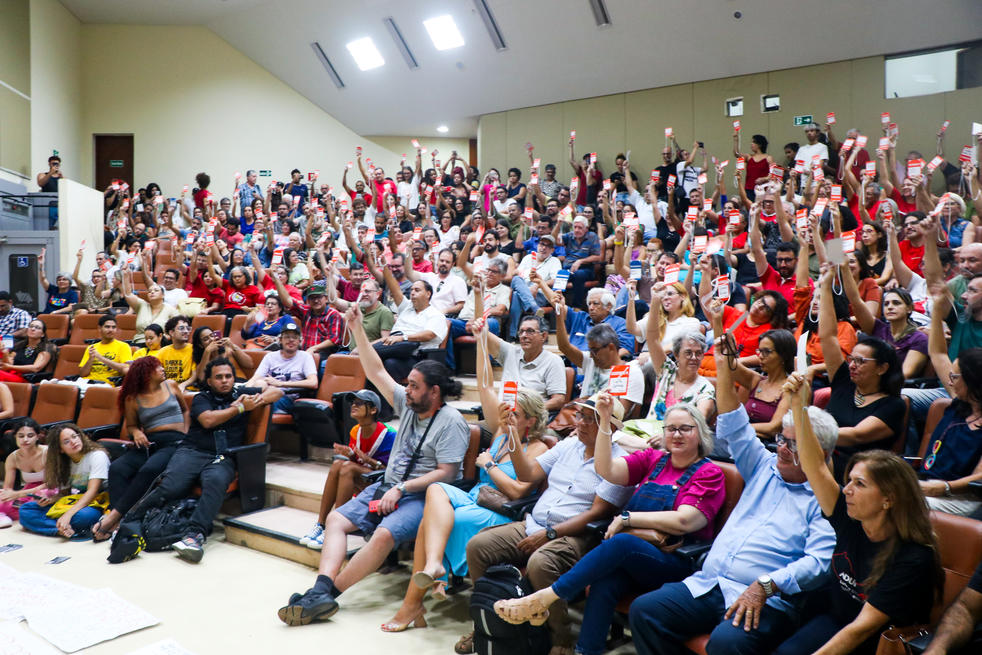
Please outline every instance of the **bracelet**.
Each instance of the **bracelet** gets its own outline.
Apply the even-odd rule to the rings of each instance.
[[[612,435],[612,431],[610,430],[606,430],[598,429],[598,434]]]
[[[613,241],[614,245],[617,246],[624,245],[624,242],[622,241]]]
[[[240,415],[244,413],[245,409],[244,410],[244,405],[240,404],[238,405],[237,406],[238,414]]]
[[[950,497],[953,495],[951,487],[948,481],[944,481],[945,489],[945,495],[946,497]]]

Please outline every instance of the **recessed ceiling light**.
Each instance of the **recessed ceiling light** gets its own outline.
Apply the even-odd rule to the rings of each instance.
[[[451,15],[444,15],[424,21],[424,24],[435,46],[438,50],[444,50],[456,48],[464,45],[464,41]]]
[[[449,130],[448,126],[444,125],[441,125],[436,128],[438,132],[443,133],[447,133]]]
[[[364,37],[348,43],[346,46],[359,68],[363,71],[370,70],[384,65],[384,60],[370,37]]]

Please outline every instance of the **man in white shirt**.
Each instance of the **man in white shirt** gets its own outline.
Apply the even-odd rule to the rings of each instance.
[[[463,309],[468,293],[467,283],[460,277],[451,273],[453,266],[453,252],[447,248],[439,252],[437,260],[436,272],[417,272],[411,266],[404,268],[406,278],[413,282],[420,279],[427,281],[433,288],[434,292],[431,304],[445,315],[455,315]]]
[[[545,407],[551,414],[561,409],[566,401],[566,386],[565,365],[558,355],[543,348],[549,336],[548,326],[543,318],[532,315],[525,315],[521,320],[518,335],[518,345],[510,344],[489,332],[487,341],[488,353],[502,364],[502,381],[516,381],[519,387],[540,393],[545,401]],[[499,398],[503,389],[499,384]]]
[[[511,281],[512,299],[509,314],[509,330],[508,335],[511,341],[515,339],[521,317],[528,313],[540,313],[540,308],[548,304],[548,300],[540,290],[534,294],[530,288],[530,276],[533,270],[546,286],[551,286],[557,273],[562,267],[561,262],[553,255],[555,248],[555,239],[550,233],[539,237],[537,251],[534,256],[531,252],[524,257]]]
[[[448,325],[446,317],[432,305],[433,287],[425,280],[418,280],[412,284],[408,300],[403,294],[389,267],[384,267],[383,272],[387,287],[397,307],[397,317],[388,337],[375,344],[374,348],[382,360],[387,372],[397,381],[404,380],[417,362],[416,353],[419,348],[439,348],[448,332]]]
[[[473,266],[476,271],[486,269],[489,263],[494,260],[498,260],[506,264],[507,271],[503,279],[504,284],[509,284],[514,274],[516,266],[515,259],[499,251],[500,240],[496,232],[492,229],[487,229],[482,238],[483,254],[477,255],[474,259]],[[476,240],[476,233],[472,232],[467,238],[464,246],[458,256],[457,265],[469,278],[472,274],[471,267],[468,261],[470,257],[471,250]]]
[[[284,394],[273,406],[274,413],[289,414],[295,401],[303,390],[314,391],[318,386],[317,366],[310,352],[300,349],[302,337],[299,325],[291,322],[284,326],[280,334],[281,350],[270,353],[263,358],[252,377],[244,386],[260,388],[264,390],[268,387],[276,387],[282,390]]]
[[[803,162],[806,171],[810,171],[813,167],[813,161],[816,156],[820,159],[815,164],[819,167],[823,167],[829,158],[829,154],[827,146],[819,141],[820,129],[818,125],[814,123],[810,123],[804,127],[805,133],[808,143],[800,146],[795,157],[796,162]]]
[[[511,296],[511,291],[508,285],[501,282],[507,268],[505,264],[498,260],[492,260],[484,273],[476,274],[472,279],[472,287],[464,306],[457,318],[451,319],[450,324],[450,336],[447,347],[447,365],[451,371],[455,370],[454,338],[467,334],[466,324],[476,318],[476,293],[483,293],[482,302],[488,325],[489,333],[498,334],[500,329],[500,321],[508,315]],[[478,275],[484,275],[486,280],[482,291],[476,277]]]
[[[176,307],[182,300],[186,300],[188,297],[186,290],[177,286],[180,278],[180,272],[175,268],[169,268],[164,273],[162,277],[162,282],[164,301],[167,304]]]

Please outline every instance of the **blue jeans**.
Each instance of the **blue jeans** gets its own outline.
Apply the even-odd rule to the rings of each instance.
[[[58,536],[57,520],[46,516],[50,506],[42,506],[35,502],[29,502],[20,507],[19,519],[23,528],[31,532],[47,536]],[[84,507],[76,512],[69,522],[77,537],[90,537],[92,527],[104,513],[100,508],[92,507]]]
[[[663,552],[653,545],[633,535],[618,533],[587,553],[574,567],[562,575],[551,587],[561,599],[571,602],[588,586],[590,587],[576,650],[587,655],[600,655],[606,651],[606,639],[617,603],[630,592],[646,592],[660,587],[664,584],[681,580],[690,573],[690,567],[677,556]]]
[[[575,272],[571,272],[569,280],[572,285],[571,292],[570,306],[579,309],[586,309],[586,302],[587,290],[585,285],[586,281],[594,280],[594,269],[592,264],[589,264],[580,266]]]
[[[465,328],[467,321],[456,318],[450,319],[450,327],[447,347],[446,364],[452,373],[455,369],[455,355],[454,338],[468,334]],[[487,322],[488,328],[490,332],[497,335],[499,332],[499,325],[497,317],[488,317]]]
[[[291,414],[293,408],[296,400],[292,397],[285,394],[273,404],[273,413],[284,414]]]
[[[512,339],[516,338],[521,317],[527,313],[534,312],[549,302],[540,291],[533,296],[525,279],[517,275],[511,281],[512,297],[509,316],[509,331],[508,336]]]
[[[632,603],[630,610],[630,626],[638,655],[686,655],[690,652],[682,645],[689,638],[709,633],[710,639],[706,647],[707,655],[753,655],[769,652],[790,635],[794,627],[792,618],[785,613],[767,605],[761,613],[759,628],[748,632],[742,627],[734,627],[731,620],[722,620],[727,608],[719,586],[695,599],[683,582],[664,585],[661,589],[641,596]]]

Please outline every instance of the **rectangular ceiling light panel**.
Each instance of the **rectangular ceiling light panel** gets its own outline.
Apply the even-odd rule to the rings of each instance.
[[[464,40],[451,15],[444,15],[429,19],[424,21],[424,25],[437,50],[447,50],[463,46]]]
[[[364,37],[347,43],[346,46],[361,71],[365,71],[380,67],[384,65],[385,61],[370,37]]]

